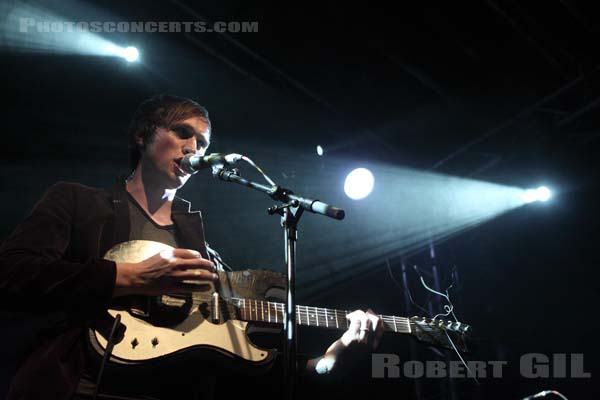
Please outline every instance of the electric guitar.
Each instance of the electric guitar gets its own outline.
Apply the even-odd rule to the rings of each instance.
[[[285,276],[270,270],[259,269],[238,271],[218,271],[220,279],[216,284],[196,281],[185,281],[199,284],[199,291],[188,294],[166,295],[153,297],[131,296],[110,308],[105,317],[96,321],[88,331],[88,343],[96,359],[101,358],[106,351],[109,336],[116,316],[120,314],[120,320],[112,341],[113,346],[108,363],[122,366],[145,365],[162,366],[175,365],[184,360],[205,361],[215,361],[221,367],[259,373],[272,365],[275,352],[255,346],[248,338],[248,324],[283,325],[285,313],[285,304],[268,300],[269,296],[278,291],[282,294],[286,286]],[[470,327],[462,323],[416,317],[403,317],[380,315],[386,332],[403,333],[435,346],[451,348],[450,337],[458,349],[466,351],[465,338]],[[349,327],[348,311],[298,305],[296,309],[296,324],[328,329],[345,330]],[[165,244],[149,241],[131,241],[119,244],[107,252],[104,258],[119,262],[138,263],[161,251],[172,248]]]

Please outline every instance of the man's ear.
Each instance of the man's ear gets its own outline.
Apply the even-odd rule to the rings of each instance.
[[[145,148],[145,141],[143,137],[139,134],[136,134],[135,137],[135,143],[139,150],[141,150]]]

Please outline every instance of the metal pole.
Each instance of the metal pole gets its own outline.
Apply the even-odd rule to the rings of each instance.
[[[443,292],[440,283],[438,269],[436,265],[436,256],[435,245],[430,235],[429,242],[429,251],[432,264],[432,272],[434,289],[439,292]],[[456,389],[455,385],[453,380],[448,376],[446,380],[447,388],[450,393],[450,400],[457,400]],[[445,351],[445,358],[448,366],[451,359],[448,351]],[[438,310],[440,309],[439,305],[440,303],[439,298],[437,299],[435,309]],[[431,303],[433,309],[433,296]]]
[[[404,262],[404,258],[401,259],[402,278],[404,289],[405,304],[406,316],[409,317],[411,316],[411,303],[409,294],[408,281],[406,267]],[[409,352],[411,360],[418,360],[417,345],[413,339],[409,343]],[[419,400],[422,396],[422,389],[421,380],[418,378],[413,379],[415,392],[415,398]]]
[[[284,329],[285,338],[284,343],[284,376],[285,398],[288,400],[293,400],[295,396],[296,360],[296,356],[297,344],[296,335],[295,288],[296,247],[297,235],[296,225],[297,221],[296,216],[290,208],[287,207],[283,209],[282,224],[284,228],[285,238],[285,259],[287,268],[288,286],[286,305],[286,311]]]

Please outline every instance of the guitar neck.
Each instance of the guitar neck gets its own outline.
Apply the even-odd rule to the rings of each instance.
[[[232,298],[231,303],[235,309],[235,313],[240,320],[262,322],[276,324],[283,324],[285,319],[285,304],[273,302],[258,300],[239,298]],[[312,326],[329,329],[344,330],[348,329],[350,322],[346,316],[352,312],[350,311],[298,305],[296,308],[296,324],[301,325]],[[409,318],[393,316],[377,315],[382,319],[385,331],[411,334],[411,326]]]

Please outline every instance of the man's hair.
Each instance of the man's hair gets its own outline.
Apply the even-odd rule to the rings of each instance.
[[[161,127],[168,130],[182,121],[192,117],[198,117],[204,120],[208,125],[209,134],[211,127],[208,112],[204,107],[192,100],[176,96],[164,94],[152,96],[140,104],[133,117],[130,127],[129,133],[130,165],[132,170],[136,168],[141,156],[141,149],[151,143],[154,139],[157,127]],[[144,145],[142,148],[136,141],[137,137],[143,138]]]

